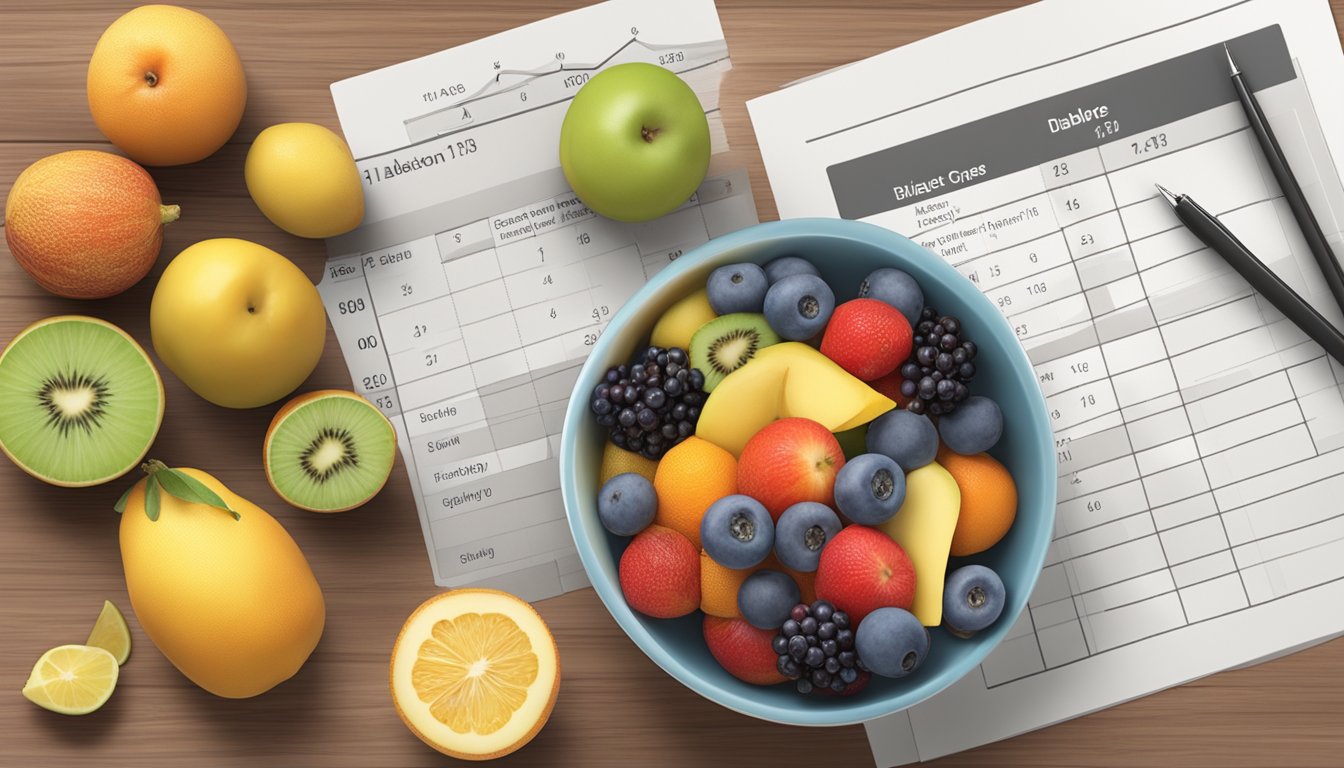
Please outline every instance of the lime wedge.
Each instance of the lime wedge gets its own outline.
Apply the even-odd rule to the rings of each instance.
[[[105,601],[101,612],[86,642],[87,646],[105,649],[112,654],[119,666],[128,660],[131,648],[131,638],[125,619],[117,607],[111,601]]]
[[[115,687],[119,672],[117,661],[110,652],[101,648],[77,645],[67,645],[54,648],[44,653],[35,665],[29,679],[22,690],[24,697],[45,709],[65,715],[83,715],[97,710],[107,701]]]

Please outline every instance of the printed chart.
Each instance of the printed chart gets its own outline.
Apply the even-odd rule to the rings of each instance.
[[[1337,500],[1344,491],[1344,370],[1180,224],[1153,183],[1188,193],[1216,215],[1284,280],[1340,328],[1344,322],[1262,155],[1229,80],[1224,41],[1253,85],[1337,253],[1344,244],[1344,196],[1321,111],[1339,126],[1340,101],[1311,88],[1332,81],[1344,63],[1332,29],[1318,37],[1325,8],[1251,2],[1126,9],[1082,39],[1007,67],[950,79],[942,93],[911,94],[911,103],[823,109],[831,94],[866,89],[902,67],[903,48],[749,104],[782,215],[835,215],[868,221],[906,234],[969,278],[1004,315],[1032,361],[1054,431],[1058,477],[1054,538],[1028,607],[980,669],[924,704],[867,725],[879,766],[928,759],[1048,724],[1226,668],[1320,641],[1344,631],[1339,615],[1312,617],[1309,606],[1337,600],[1344,588],[1344,521]],[[1024,39],[1085,12],[1066,2],[1039,5],[958,31],[956,44],[972,47],[979,38]]]
[[[730,65],[712,2],[702,1],[674,8],[625,1],[602,4],[333,85],[337,108],[366,184],[366,218],[359,230],[329,241],[329,260],[320,290],[356,387],[392,419],[411,478],[436,583],[444,586],[489,585],[533,601],[588,585],[569,530],[559,489],[558,448],[564,413],[580,368],[616,310],[659,269],[706,240],[757,222],[746,173],[716,158],[713,173],[679,210],[651,222],[626,225],[590,211],[567,186],[557,160],[558,131],[568,101],[592,73],[624,61],[649,61],[683,73],[716,125],[719,73]],[[550,51],[551,65],[517,69],[538,59],[537,51]],[[715,152],[726,149],[721,129],[713,133]],[[469,94],[465,82],[487,83]],[[687,40],[672,45],[645,40]]]

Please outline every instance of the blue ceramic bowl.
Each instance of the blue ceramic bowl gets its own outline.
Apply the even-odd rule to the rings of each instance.
[[[866,223],[828,219],[803,219],[763,224],[716,239],[685,254],[655,276],[612,319],[581,372],[569,404],[562,438],[560,464],[563,496],[572,532],[589,580],[618,624],[653,661],[691,690],[730,709],[765,720],[795,725],[824,726],[858,723],[910,707],[938,693],[975,668],[1004,637],[1020,615],[1040,573],[1053,526],[1056,491],[1055,453],[1043,398],[1028,359],[1007,322],[971,282],[928,251],[900,235]],[[710,271],[721,265],[745,261],[762,263],[787,253],[809,257],[836,292],[837,303],[853,298],[862,279],[878,267],[898,267],[916,277],[930,305],[962,319],[966,334],[979,345],[973,391],[999,402],[1005,417],[1005,435],[991,453],[1009,469],[1019,489],[1019,512],[1009,534],[988,552],[952,564],[978,562],[993,568],[1006,583],[1007,605],[997,624],[967,640],[954,637],[941,628],[932,629],[932,647],[921,668],[907,679],[875,678],[865,690],[851,697],[800,696],[788,685],[758,687],[734,679],[713,660],[703,639],[701,612],[673,620],[653,619],[634,612],[624,600],[618,579],[618,562],[627,540],[607,533],[596,514],[597,483],[605,434],[588,411],[591,392],[609,367],[625,362],[646,345],[653,323],[671,303],[704,285]]]

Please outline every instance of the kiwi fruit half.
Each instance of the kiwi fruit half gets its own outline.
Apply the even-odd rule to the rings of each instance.
[[[95,317],[55,316],[37,322],[20,332],[0,354],[0,449],[25,472],[52,485],[78,487],[101,484],[125,474],[143,459],[158,433],[164,413],[165,397],[162,379],[144,349],[119,327]]]
[[[691,366],[700,370],[705,378],[704,390],[709,393],[729,374],[751,360],[759,349],[779,342],[780,338],[771,328],[761,313],[732,313],[717,317],[700,327],[693,335],[688,353]]]
[[[298,396],[281,408],[269,426],[263,450],[267,478],[275,492],[294,507],[317,512],[339,512],[361,506],[378,493],[389,477],[395,457],[396,438],[392,423],[371,403],[356,393],[340,390],[321,390]]]

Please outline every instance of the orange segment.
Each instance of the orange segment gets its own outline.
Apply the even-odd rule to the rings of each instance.
[[[729,452],[699,437],[691,436],[668,451],[658,463],[654,485],[658,498],[658,510],[654,522],[684,534],[698,550],[700,546],[700,525],[704,512],[714,501],[737,492],[737,461]]]
[[[758,568],[742,569],[738,570],[726,568],[715,561],[705,552],[700,550],[701,610],[708,615],[723,618],[740,618],[741,614],[737,604],[737,594],[743,581]]]
[[[961,508],[951,543],[950,554],[959,557],[983,552],[998,543],[1009,530],[1015,519],[1018,502],[1017,490],[1011,475],[1005,467],[992,457],[984,453],[968,456],[957,454],[944,446],[938,451],[937,460],[955,479],[961,493]]]

